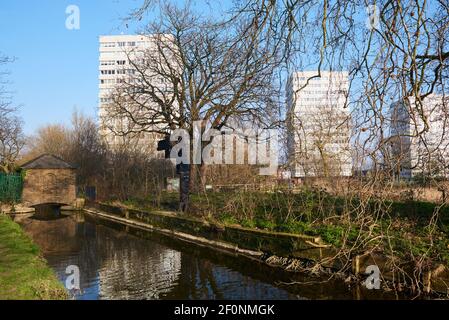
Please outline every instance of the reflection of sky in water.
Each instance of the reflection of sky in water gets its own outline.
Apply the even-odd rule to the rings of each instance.
[[[218,285],[223,293],[223,299],[247,299],[247,297],[251,297],[251,299],[263,299],[268,296],[273,299],[286,299],[291,298],[291,295],[287,292],[283,290],[272,290],[272,286],[259,281],[255,281],[248,277],[242,276],[237,272],[228,269],[224,267],[216,266],[213,271],[213,278],[216,279]]]
[[[69,254],[60,254],[53,252],[46,257],[50,265],[55,269],[60,280],[64,282],[67,277],[65,273],[66,267],[70,265],[77,265],[80,270],[80,282],[81,292],[75,292],[76,299],[159,299],[161,294],[167,293],[176,281],[180,271],[181,253],[148,241],[136,238],[102,226],[95,226],[89,223],[77,224],[76,238],[79,244],[79,250]]]
[[[99,272],[99,286],[100,296],[110,299],[160,299],[163,294],[168,293],[176,281],[180,273],[181,253],[170,249],[159,246],[152,246],[151,250],[144,250],[144,252],[131,250],[128,248],[114,253],[113,257],[106,260]]]
[[[290,294],[283,290],[250,278],[239,273],[187,253],[172,249],[154,241],[142,239],[114,229],[88,222],[78,216],[49,221],[29,220],[22,222],[23,227],[44,250],[44,254],[50,264],[55,270],[59,279],[64,283],[67,279],[66,268],[70,265],[77,265],[80,270],[80,292],[71,291],[76,299],[84,300],[107,299],[177,299],[188,298],[192,299],[235,298],[292,298]]]
[[[354,298],[353,293],[344,285],[337,288],[332,283],[327,286],[311,286],[293,290],[289,286],[289,291],[271,284],[279,281],[279,275],[270,268],[262,268],[256,262],[229,256],[218,251],[201,249],[192,244],[179,243],[169,238],[163,239],[161,235],[145,233],[150,239],[139,238],[128,233],[85,220],[80,213],[67,218],[50,221],[42,221],[30,219],[19,221],[24,229],[42,249],[49,263],[55,270],[60,280],[64,283],[67,279],[66,268],[70,265],[79,266],[81,291],[74,295],[76,299],[84,300],[107,299],[297,299],[302,297],[319,298],[338,298],[343,299]],[[288,291],[301,293],[294,294]]]
[[[271,285],[262,282],[243,275],[236,271],[231,270],[225,267],[213,265],[210,275],[206,279],[202,278],[200,272],[196,276],[196,287],[203,289],[197,291],[195,295],[188,297],[194,299],[237,299],[241,300],[248,299],[290,299],[294,297],[286,291],[281,289],[275,288]]]
[[[72,290],[69,294],[79,300],[95,300],[99,299],[99,289],[98,276],[85,277],[86,272],[80,268],[80,284],[81,290]],[[79,255],[70,255],[72,256],[65,257],[61,259],[61,257],[52,256],[46,257],[49,263],[55,271],[59,280],[64,283],[66,280],[68,275],[65,272],[67,266],[72,265],[81,265],[79,259]]]

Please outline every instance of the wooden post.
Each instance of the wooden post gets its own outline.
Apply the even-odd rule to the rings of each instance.
[[[185,212],[187,211],[189,202],[189,194],[190,174],[190,166],[186,166],[185,170],[180,170],[179,175],[180,173],[180,211]]]
[[[360,273],[360,256],[358,255],[354,257],[352,263],[352,270],[354,274],[354,275],[358,276]]]
[[[430,293],[431,291],[431,285],[432,271],[427,271],[429,272],[425,272],[423,282],[424,287],[424,291],[427,293]]]

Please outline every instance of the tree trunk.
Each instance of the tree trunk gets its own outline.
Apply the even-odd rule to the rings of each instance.
[[[190,180],[190,170],[188,171],[181,171],[180,174],[180,211],[185,212],[188,210],[189,204],[189,200],[190,190],[189,190],[191,178]]]
[[[200,185],[199,183],[200,191],[205,193],[206,192],[207,174],[207,165],[204,163],[203,162],[200,166],[199,171],[199,177]]]
[[[191,164],[190,167],[190,175],[189,188],[191,192],[195,192],[197,188],[197,182],[196,184],[197,178],[196,180],[197,165],[193,164]]]

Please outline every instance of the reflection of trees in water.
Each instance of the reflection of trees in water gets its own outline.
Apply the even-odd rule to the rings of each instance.
[[[43,221],[28,219],[20,222],[25,230],[41,246],[48,261],[57,272],[60,279],[64,281],[67,276],[65,272],[67,265],[77,265],[80,269],[83,294],[82,298],[129,299],[244,299],[283,299],[299,297],[269,283],[271,278],[282,281],[290,282],[290,278],[280,279],[280,275],[273,269],[261,266],[254,262],[250,262],[214,251],[201,249],[192,245],[181,244],[172,239],[162,241],[163,237],[157,234],[152,234],[149,240],[132,236],[124,232],[95,223],[85,222],[77,216],[51,221]],[[294,291],[303,296],[315,298],[325,298],[331,296],[348,297],[348,291],[344,288],[335,288],[332,283],[303,286]]]
[[[182,254],[181,263],[181,275],[177,285],[164,297],[170,299],[284,299],[296,297],[283,290],[241,274],[239,272],[233,271],[225,267],[218,266],[208,260],[199,258],[193,255],[186,254]]]
[[[61,281],[67,278],[65,271],[67,266],[76,265],[80,268],[82,288],[86,297],[92,298],[125,299],[136,299],[181,298],[200,299],[213,298],[217,299],[255,297],[287,297],[287,293],[225,268],[219,267],[206,258],[199,258],[194,252],[184,253],[167,247],[154,241],[141,239],[120,231],[77,219],[76,215],[67,218],[50,221],[41,221],[29,219],[22,223],[25,229],[44,250],[45,256],[57,272]]]
[[[97,248],[102,267],[99,271],[99,278],[100,296],[112,299],[159,299],[163,295],[169,292],[177,280],[180,272],[181,262],[181,253],[164,247],[159,244],[130,236],[123,232],[118,232],[105,227],[97,226]]]
[[[55,220],[38,220],[30,218],[18,221],[27,234],[31,236],[34,241],[41,249],[44,254],[59,253],[65,253],[67,254],[79,251],[79,242],[76,237],[77,225],[75,221],[68,217]]]
[[[213,272],[214,265],[208,261],[200,259],[188,254],[182,254],[181,259],[181,275],[177,284],[165,297],[168,299],[189,299],[224,298],[220,292],[220,288],[218,288]]]
[[[84,295],[89,298],[128,299],[157,299],[162,294],[167,293],[176,281],[179,274],[181,252],[169,249],[158,244],[133,237],[121,232],[99,225],[77,220],[76,215],[62,219],[47,221],[28,219],[21,221],[22,226],[41,248],[50,265],[54,268],[59,278],[63,281],[67,278],[65,271],[68,265],[76,265],[80,268],[81,286]]]
[[[96,235],[95,226],[88,223],[84,223],[84,219],[79,219],[79,214],[75,215],[67,216],[59,219],[43,221],[30,218],[19,221],[26,233],[31,236],[33,240],[41,248],[42,252],[49,263],[55,271],[59,279],[64,282],[67,277],[65,272],[67,267],[71,265],[76,265],[80,268],[81,285],[82,289],[95,297],[95,280],[97,276],[98,263],[96,249]]]

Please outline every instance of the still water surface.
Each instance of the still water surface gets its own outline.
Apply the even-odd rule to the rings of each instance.
[[[384,293],[370,291],[357,287],[351,288],[342,281],[327,281],[286,272],[240,257],[186,243],[160,234],[134,229],[79,213],[63,213],[62,217],[55,219],[43,219],[35,217],[15,218],[41,248],[45,257],[61,281],[65,283],[67,277],[66,268],[71,265],[79,266],[81,291],[74,293],[74,298],[82,300],[111,299],[340,299],[395,298]],[[295,281],[302,284],[286,284]]]

